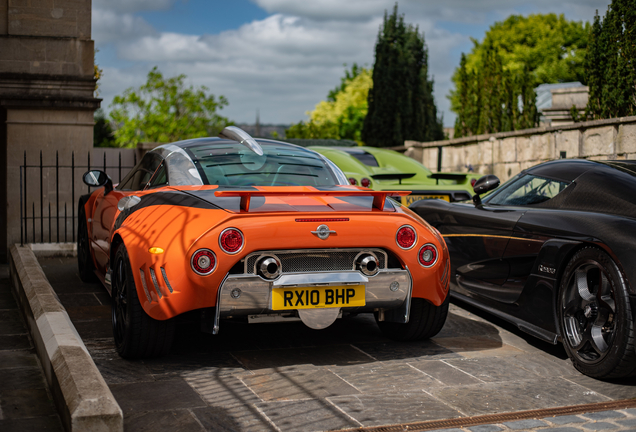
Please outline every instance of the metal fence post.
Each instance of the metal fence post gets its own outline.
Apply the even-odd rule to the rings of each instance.
[[[56,151],[56,205],[56,239],[58,243],[60,242],[59,229],[59,216],[60,212],[59,205],[59,153],[60,152]]]
[[[24,214],[25,220],[24,218],[25,232],[25,242],[28,242],[28,223],[27,221],[28,217],[27,204],[28,206],[27,195],[27,162],[26,151],[24,151]]]
[[[40,149],[40,206],[40,218],[41,234],[40,238],[42,243],[44,242],[43,239],[43,225],[44,227],[43,220],[44,215],[43,208],[43,161],[42,152]]]
[[[23,183],[22,185],[23,179],[23,172],[22,174],[23,167],[20,167],[20,219],[21,241],[21,246],[25,245],[24,244],[24,230],[23,226],[24,222],[23,217]]]

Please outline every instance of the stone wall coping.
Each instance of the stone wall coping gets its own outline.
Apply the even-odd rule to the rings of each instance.
[[[581,85],[583,86],[571,87],[561,88],[551,89],[551,92],[554,96],[554,94],[558,94],[579,93],[584,93],[589,92],[589,86],[585,86]]]
[[[559,132],[569,130],[580,130],[589,129],[594,127],[609,126],[630,123],[636,123],[636,116],[629,116],[629,117],[595,120],[564,125],[526,129],[522,130],[478,135],[453,139],[428,142],[421,142],[409,140],[405,141],[405,147],[422,148],[439,147],[459,145],[474,144],[481,142],[522,136],[525,137],[532,135]]]
[[[34,253],[34,249],[42,253],[50,246],[54,253],[72,253],[72,248],[67,244],[55,245],[22,245],[11,245],[9,257],[12,287],[24,316],[60,417],[66,430],[73,432],[83,431],[110,432],[123,432],[123,413],[99,371],[39,264]]]

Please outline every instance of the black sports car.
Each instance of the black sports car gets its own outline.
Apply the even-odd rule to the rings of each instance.
[[[584,374],[597,378],[612,378],[636,375],[636,353],[634,348],[636,304],[636,161],[557,160],[540,164],[522,172],[498,188],[499,180],[493,175],[484,176],[475,183],[473,202],[450,203],[439,200],[416,201],[410,208],[442,233],[450,251],[452,272],[451,287],[453,296],[515,324],[523,331],[555,344],[560,340],[576,368]]]

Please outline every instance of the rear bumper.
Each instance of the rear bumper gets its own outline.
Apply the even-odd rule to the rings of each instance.
[[[273,281],[267,280],[255,275],[228,275],[222,284],[218,291],[216,314],[214,322],[213,333],[218,333],[220,319],[228,317],[267,314],[281,312],[272,310],[272,288],[295,287],[321,287],[351,285],[365,285],[365,306],[341,309],[352,312],[371,312],[375,310],[395,310],[394,319],[399,322],[408,322],[412,289],[412,279],[408,270],[392,269],[383,269],[373,276],[365,276],[357,271],[301,273],[286,274]]]

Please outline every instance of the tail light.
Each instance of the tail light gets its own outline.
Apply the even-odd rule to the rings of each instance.
[[[361,182],[361,186],[364,187],[369,187],[371,183],[370,179],[366,178],[362,178]]]
[[[431,244],[427,244],[421,247],[418,254],[418,259],[420,264],[424,267],[429,267],[433,266],[436,262],[438,257],[438,253],[436,247]]]
[[[219,238],[219,244],[222,250],[230,254],[234,254],[238,252],[242,249],[244,242],[243,233],[242,235],[241,231],[235,228],[228,228],[223,230]]]
[[[216,265],[216,258],[215,254],[211,250],[205,249],[199,249],[192,255],[191,262],[191,267],[197,274],[202,275],[208,275],[215,269]]]
[[[476,182],[476,179],[474,178],[470,180],[471,186],[471,187],[475,187],[474,186]]]
[[[356,184],[357,186],[357,180],[355,178],[351,177],[349,177],[348,180],[350,184],[355,186]]]
[[[396,237],[396,242],[400,248],[405,249],[411,249],[415,245],[417,238],[416,232],[412,227],[408,225],[404,225],[397,230]]]

